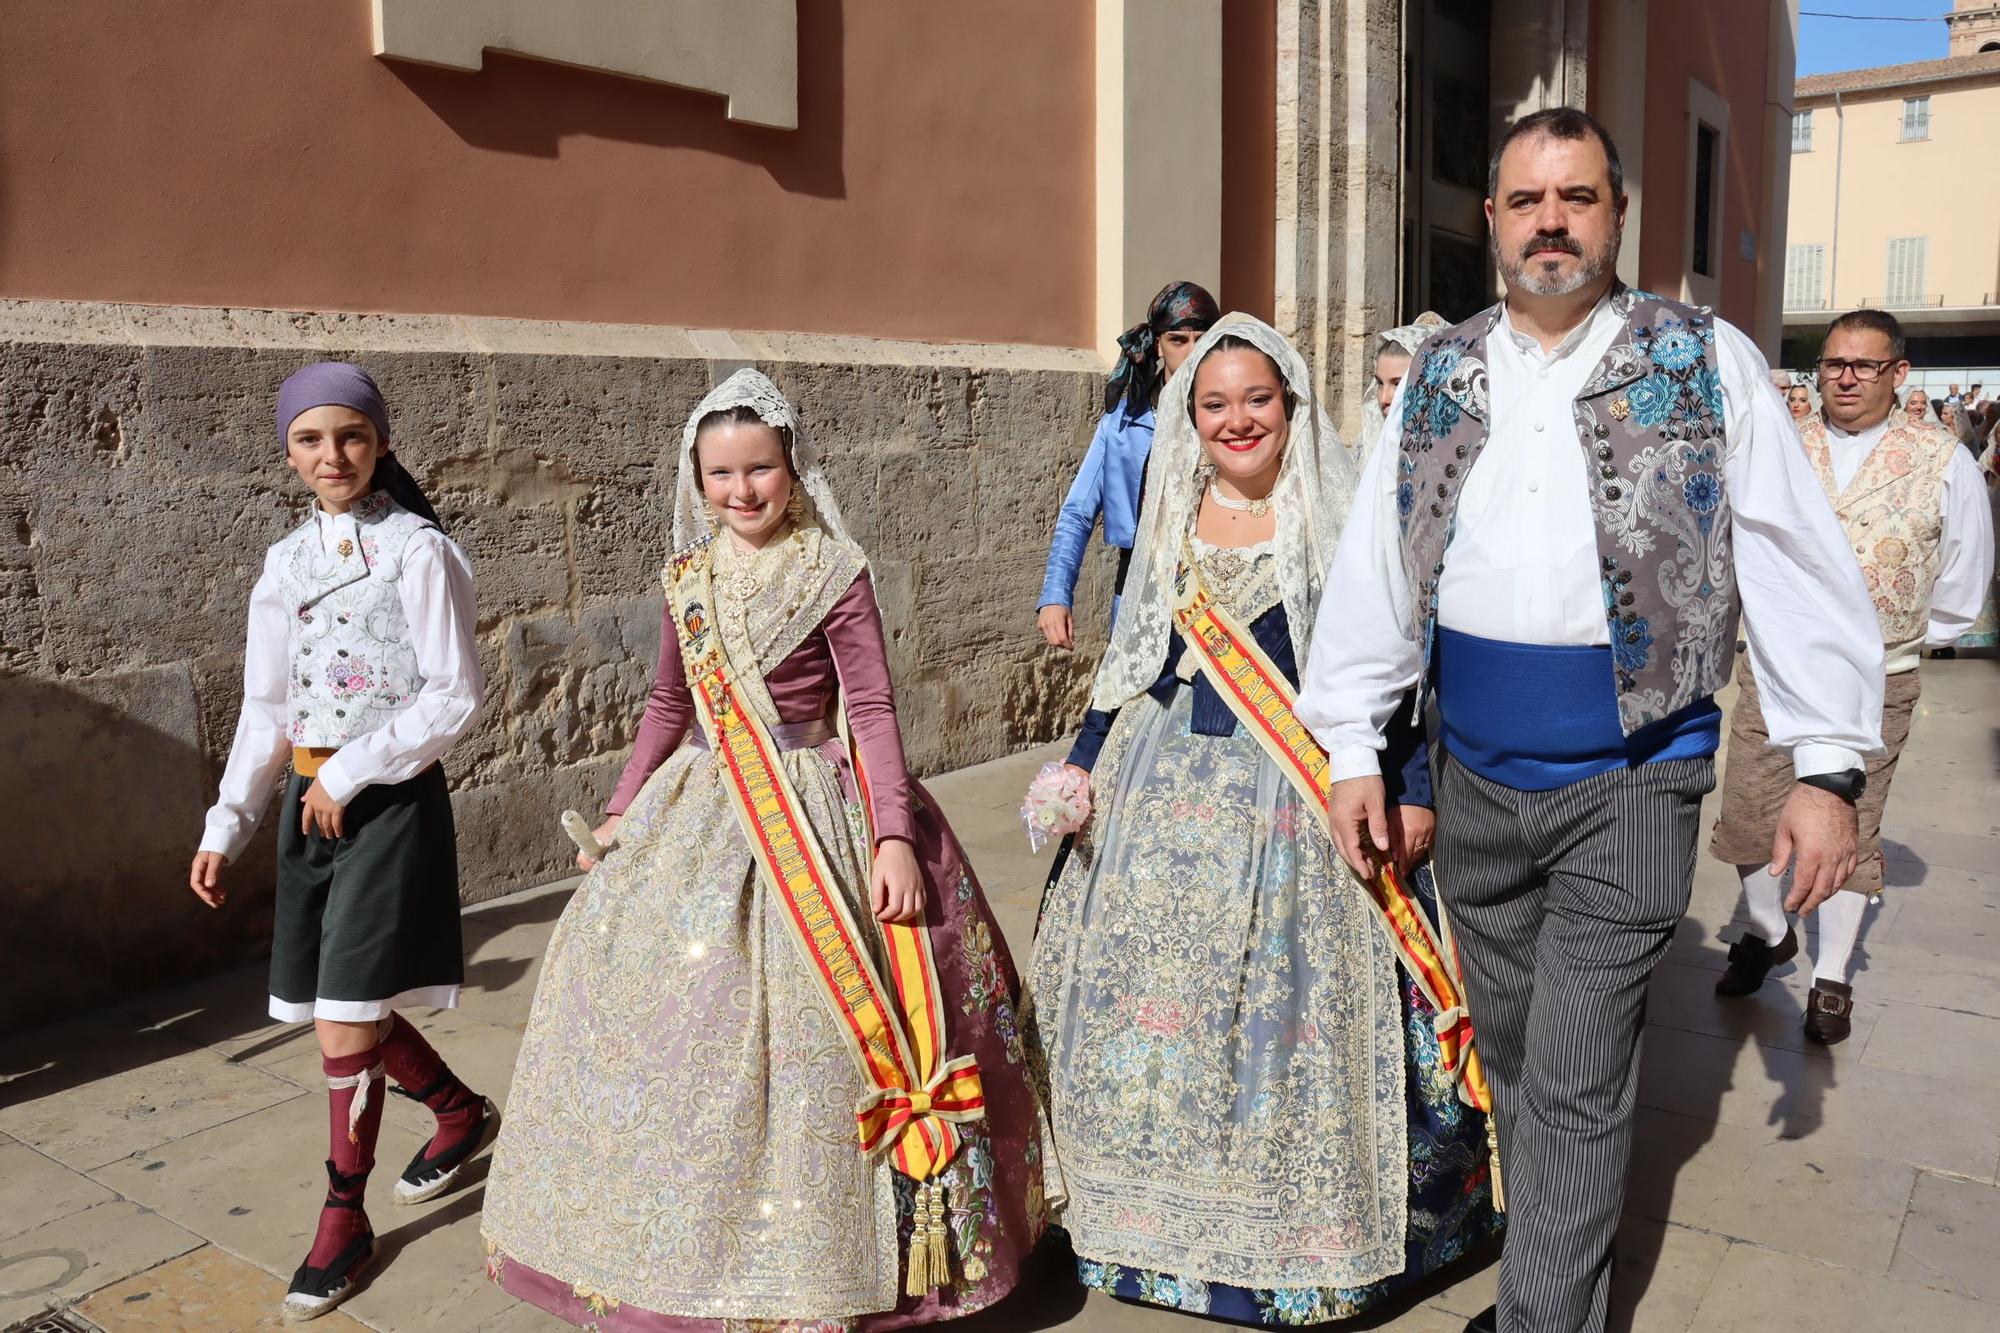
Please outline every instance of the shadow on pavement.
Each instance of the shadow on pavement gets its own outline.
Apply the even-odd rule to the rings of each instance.
[[[1810,964],[1807,947],[1794,960],[1774,970],[1764,986],[1750,996],[1729,1000],[1705,997],[1694,1002],[1713,1004],[1717,1022],[1687,1029],[1711,1040],[1674,1043],[1673,1105],[1663,1109],[1673,1132],[1635,1138],[1624,1225],[1618,1240],[1607,1327],[1615,1333],[1629,1333],[1661,1261],[1671,1216],[1687,1216],[1689,1209],[1675,1207],[1674,1192],[1681,1172],[1706,1146],[1718,1130],[1743,1045],[1756,1045],[1767,1080],[1778,1088],[1766,1120],[1785,1139],[1804,1139],[1820,1128],[1826,1093],[1838,1083],[1838,1069],[1833,1059],[1801,1058],[1800,1051],[1756,1041],[1757,1030],[1769,1027],[1773,1010],[1792,1028],[1803,1023],[1803,1008],[1789,989],[1775,982]],[[1698,954],[1678,953],[1674,961],[1692,964],[1719,979],[1726,965],[1727,943],[1697,918],[1688,917],[1681,930],[1702,942]],[[1657,1042],[1642,1045],[1641,1063],[1662,1058]],[[1649,999],[1648,1022],[1656,1018]]]
[[[131,1072],[205,1048],[216,1050],[229,1065],[268,1065],[273,1052],[313,1048],[315,1039],[310,1023],[284,1024],[268,1017],[268,964],[260,959],[187,983],[129,997],[100,1009],[53,1024],[34,1027],[0,1038],[0,1110]],[[475,958],[483,944],[518,926],[545,926],[561,914],[570,892],[548,892],[471,910],[463,918],[466,953],[472,960],[464,982],[467,993],[502,991],[520,981],[537,964],[539,956]]]

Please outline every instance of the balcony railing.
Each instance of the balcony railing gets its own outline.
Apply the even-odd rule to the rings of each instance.
[[[1890,310],[1959,310],[2000,308],[2000,292],[1981,293],[1976,300],[1966,294],[1924,294],[1910,300],[1892,301],[1882,296],[1867,296],[1851,301],[1842,298],[1837,308],[1843,310],[1870,308]],[[1835,311],[1835,305],[1827,299],[1805,299],[1786,297],[1782,304],[1782,312],[1789,316]]]
[[[1895,300],[1884,297],[1865,297],[1856,304],[1856,308],[1872,308],[1890,310],[1943,308],[1946,300],[1942,294],[1926,294],[1907,299]]]

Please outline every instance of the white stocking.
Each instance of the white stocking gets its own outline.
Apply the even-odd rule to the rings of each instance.
[[[1818,923],[1818,943],[1814,963],[1814,982],[1847,982],[1850,955],[1857,941],[1868,905],[1868,897],[1861,893],[1842,890],[1836,892],[1816,909],[1815,916]]]
[[[1787,916],[1782,905],[1789,877],[1789,869],[1777,876],[1769,875],[1767,865],[1761,864],[1738,867],[1746,905],[1752,920],[1751,930],[1767,944],[1775,945],[1783,941],[1787,930]]]

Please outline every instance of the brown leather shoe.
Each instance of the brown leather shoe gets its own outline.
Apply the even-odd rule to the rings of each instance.
[[[1805,1038],[1821,1045],[1838,1044],[1851,1034],[1851,1015],[1853,1010],[1852,985],[1830,981],[1817,981],[1811,990],[1803,1025]]]
[[[1759,989],[1772,968],[1793,958],[1798,952],[1799,944],[1796,932],[1788,926],[1784,938],[1774,946],[1747,930],[1728,950],[1729,967],[1715,985],[1715,994],[1727,997],[1747,996]]]

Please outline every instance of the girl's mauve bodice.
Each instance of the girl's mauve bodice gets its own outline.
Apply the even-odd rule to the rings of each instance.
[[[882,625],[869,578],[864,571],[846,590],[814,631],[763,679],[783,723],[831,719],[836,695],[844,689],[848,722],[866,767],[876,835],[912,840],[910,782],[896,717]],[[671,601],[665,604],[656,676],[632,754],[607,807],[608,814],[622,814],[646,782],[694,726],[694,699],[687,683]]]

